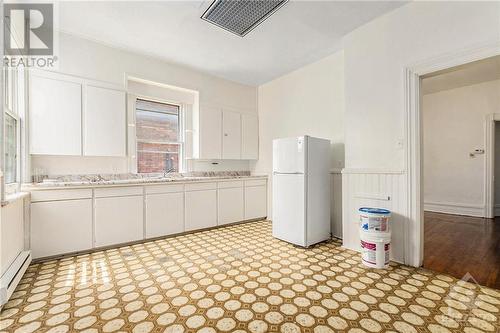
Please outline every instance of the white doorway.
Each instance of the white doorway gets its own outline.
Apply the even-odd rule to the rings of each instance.
[[[408,220],[406,229],[407,245],[405,256],[405,263],[418,267],[422,265],[424,256],[424,208],[422,175],[423,169],[422,146],[421,79],[426,75],[469,63],[500,55],[500,43],[492,44],[433,59],[405,68],[406,129],[406,140],[405,144],[407,172],[408,204]]]
[[[493,179],[500,179],[500,114],[495,113],[500,109],[500,56],[496,56],[421,76],[420,86],[421,146],[421,160],[422,166],[421,187],[423,202],[423,245],[424,249],[423,264],[424,268],[459,278],[469,275],[482,285],[494,288],[500,288],[500,279],[496,278],[496,269],[500,255],[497,251],[492,251],[500,238],[500,219],[493,220],[495,203],[500,207],[500,194]]]

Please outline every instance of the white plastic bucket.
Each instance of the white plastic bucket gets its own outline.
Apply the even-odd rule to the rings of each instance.
[[[391,215],[390,211],[386,209],[376,208],[363,207],[358,210],[360,217],[360,227],[361,231],[372,232],[389,232],[389,220]]]
[[[379,268],[379,269],[388,267],[390,254],[391,232],[383,233],[375,233],[360,231],[361,246],[362,254],[362,260],[363,264],[369,267],[374,268]]]

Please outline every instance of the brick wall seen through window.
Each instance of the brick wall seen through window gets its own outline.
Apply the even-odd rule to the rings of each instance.
[[[179,172],[182,157],[181,124],[180,106],[176,105],[138,99],[136,105],[136,125],[137,147],[137,164],[139,173],[152,173]]]

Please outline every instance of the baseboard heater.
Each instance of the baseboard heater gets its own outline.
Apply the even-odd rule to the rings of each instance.
[[[32,260],[31,251],[23,251],[19,253],[19,254],[0,279],[0,310],[8,300],[14,291],[25,272],[30,264]]]

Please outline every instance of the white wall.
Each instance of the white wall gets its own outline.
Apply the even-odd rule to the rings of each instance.
[[[403,68],[437,56],[500,40],[500,2],[421,2],[417,1],[406,5],[375,20],[355,30],[344,39],[345,52],[346,102],[346,167],[351,168],[379,168],[400,169],[404,168],[404,151],[397,146],[398,141],[405,138],[404,125],[404,81]]]
[[[500,113],[500,79],[479,84],[434,93],[423,96],[422,112],[423,118],[424,201],[426,210],[448,213],[477,216],[484,216],[485,203],[484,192],[485,162],[485,155],[468,156],[475,149],[485,149],[485,116],[494,113]],[[425,78],[421,85],[426,86]]]
[[[406,178],[403,143],[405,136],[404,68],[429,59],[451,53],[457,53],[466,49],[500,41],[500,2],[425,2],[415,1],[399,8],[355,30],[344,38],[345,78],[345,130],[346,172],[357,172],[348,181],[363,184],[367,174],[395,172],[400,172],[402,182]],[[344,246],[353,249],[359,250],[359,236],[356,226],[353,222],[357,215],[356,196],[362,195],[374,198],[381,198],[377,188],[360,185],[355,192],[343,192],[344,206],[343,212]],[[407,221],[407,205],[397,205],[398,211],[394,211],[393,224],[393,239],[405,239],[404,231]],[[404,261],[406,244],[402,242],[399,246],[393,246],[392,255],[396,260]],[[395,191],[394,195],[407,196],[406,187],[401,191]],[[398,202],[403,200],[399,197],[392,197],[391,201]]]
[[[243,110],[249,113],[257,113],[257,88],[233,82],[219,78],[185,67],[169,63],[159,59],[130,52],[129,51],[108,46],[85,39],[64,33],[59,34],[59,66],[58,71],[69,74],[114,83],[125,87],[127,76],[192,90],[199,91],[200,105],[215,105]],[[32,160],[32,168],[43,167],[48,174],[59,174],[76,173],[82,171],[87,173],[128,172],[127,158],[92,158],[76,157],[64,158],[39,157],[35,156]],[[221,161],[218,168],[230,168],[235,167],[234,163]],[[243,163],[243,167],[248,170],[248,163]]]
[[[260,86],[258,90],[259,130],[259,161],[251,163],[253,172],[271,175],[272,169],[272,140],[276,138],[310,135],[331,140],[331,168],[342,168],[344,164],[344,76],[343,72],[344,60],[343,52],[338,52],[334,54]],[[270,181],[268,186],[269,192],[268,216],[272,216],[271,212],[272,204],[271,200],[272,182]]]

